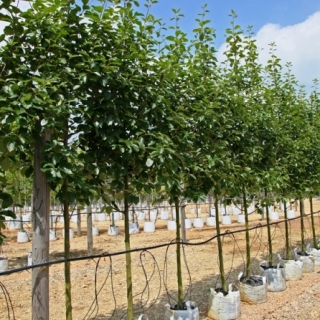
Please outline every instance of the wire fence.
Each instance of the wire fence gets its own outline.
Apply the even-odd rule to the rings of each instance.
[[[237,284],[239,273],[245,269],[245,229],[243,225],[233,224],[225,227],[221,234],[215,234],[215,227],[189,230],[187,243],[180,240],[164,241],[170,236],[175,236],[163,228],[158,230],[159,238],[152,234],[138,234],[130,236],[133,245],[145,242],[151,244],[141,247],[135,247],[131,250],[133,291],[135,315],[146,314],[149,319],[162,319],[167,304],[173,305],[177,304],[176,245],[178,241],[182,243],[183,263],[182,274],[185,300],[193,300],[198,304],[200,311],[200,318],[205,320],[210,287],[219,287],[221,281],[218,262],[217,238],[221,237],[223,245],[223,253],[227,282]],[[50,319],[64,319],[64,275],[63,266],[66,261],[71,261],[71,269],[73,318],[86,320],[97,319],[126,319],[126,271],[125,254],[129,251],[119,250],[114,252],[111,248],[123,246],[123,238],[120,233],[120,237],[99,236],[95,242],[95,251],[93,255],[86,255],[85,245],[72,251],[72,257],[67,260],[63,258],[62,246],[50,252],[50,261],[35,265],[26,265],[18,266],[17,262],[14,268],[0,272],[0,313],[10,319],[31,319],[30,307],[32,294],[31,275],[31,269],[50,265]],[[250,221],[250,248],[252,263],[252,274],[260,274],[259,263],[268,257],[267,224],[263,221]],[[274,257],[273,261],[278,261],[278,254],[284,257],[285,247],[285,219],[270,222]],[[300,217],[288,220],[290,244],[291,250],[301,245]],[[304,235],[307,243],[312,242],[311,214],[304,216]],[[317,230],[320,225],[319,211],[314,213]]]

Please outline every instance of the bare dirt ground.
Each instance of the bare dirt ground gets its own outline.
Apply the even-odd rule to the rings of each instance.
[[[71,262],[73,319],[125,319],[126,307],[126,267],[124,255]],[[176,276],[175,245],[141,252],[132,252],[133,289],[136,318],[144,312],[150,320],[164,319],[165,307],[167,303],[174,304],[177,291]],[[209,291],[211,287],[217,287],[219,282],[217,243],[216,239],[200,244],[216,235],[216,230],[213,226],[200,229],[193,228],[186,231],[189,244],[184,247],[183,281],[186,299],[196,301],[200,311],[200,319],[207,319]],[[268,302],[253,306],[242,303],[240,320],[251,319],[255,320],[270,319],[320,319],[320,286],[318,281],[320,276],[320,267],[316,267],[313,273],[303,273],[303,280],[287,282],[287,289],[282,292],[268,292]],[[31,274],[29,270],[0,277],[2,288],[0,292],[0,319],[31,320]],[[245,236],[242,232],[223,236],[223,244],[225,267],[229,283],[237,284],[237,275],[244,269],[245,247]],[[63,263],[50,266],[50,320],[65,320],[64,275]],[[155,233],[143,233],[143,222],[140,222],[140,233],[131,235],[131,248],[139,248],[167,243],[175,238],[175,232],[167,230],[166,221],[157,220]],[[116,223],[120,229],[120,234],[115,237],[106,234],[110,223],[106,222],[95,222],[100,231],[100,235],[94,238],[94,253],[99,254],[105,252],[110,253],[124,250],[124,229],[122,220]],[[28,253],[31,249],[31,242],[17,243],[17,230],[5,230],[8,237],[5,252],[9,258],[9,269],[26,266]],[[252,273],[259,274],[258,263],[267,258],[267,228],[251,230],[251,253],[253,261]],[[273,249],[276,258],[278,252],[282,254],[285,245],[283,213],[280,213],[280,222],[272,227]],[[72,257],[87,256],[86,230],[83,215],[82,220],[82,234],[71,239]],[[61,236],[62,223],[58,223],[59,240],[50,242],[50,260],[63,259],[63,240]],[[300,243],[300,220],[291,220],[290,225],[290,240],[293,248]],[[221,226],[222,232],[243,229],[243,225],[239,224],[236,216],[232,216],[233,224]],[[310,217],[305,217],[305,236],[308,241],[312,238]],[[265,223],[258,214],[250,214],[251,226]],[[8,310],[3,290],[5,286],[13,305],[13,310]],[[320,210],[320,200],[314,199],[314,211]],[[316,213],[315,218],[317,232],[320,227],[320,216]],[[202,218],[207,215],[205,206],[202,206]],[[309,213],[309,206],[306,200],[306,213]],[[196,215],[188,213],[188,218]],[[71,223],[75,230],[77,225]]]

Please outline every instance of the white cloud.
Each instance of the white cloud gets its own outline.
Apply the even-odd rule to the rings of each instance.
[[[303,22],[293,25],[283,27],[276,24],[266,24],[258,31],[255,37],[256,38],[258,47],[264,50],[260,50],[260,60],[264,65],[269,58],[269,44],[273,42],[276,44],[276,54],[281,60],[283,65],[288,62],[293,63],[292,72],[296,77],[301,85],[305,85],[308,91],[312,87],[312,79],[316,78],[320,79],[320,11],[310,16]],[[223,44],[219,49],[218,57],[221,62],[223,52],[226,48],[226,44]]]

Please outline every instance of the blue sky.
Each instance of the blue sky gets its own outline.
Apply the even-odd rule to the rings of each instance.
[[[311,90],[313,78],[320,79],[320,0],[314,0],[209,0],[205,1],[201,0],[159,0],[157,4],[153,6],[151,13],[165,21],[167,25],[170,25],[170,18],[173,17],[172,8],[180,8],[185,17],[181,19],[180,24],[181,29],[191,35],[192,31],[197,25],[195,21],[201,11],[201,7],[206,4],[209,11],[207,18],[211,21],[211,25],[216,31],[216,48],[220,50],[218,54],[222,60],[222,53],[224,49],[225,29],[230,27],[230,19],[229,15],[232,9],[235,10],[238,16],[236,23],[246,30],[247,26],[251,25],[256,36],[258,46],[262,49],[260,60],[263,64],[268,60],[268,43],[275,42],[277,46],[277,55],[281,58],[283,65],[287,62],[293,62],[292,72],[297,78],[300,84],[305,86],[308,92]]]
[[[283,27],[296,24],[306,20],[308,16],[320,10],[320,0],[209,0],[205,1],[193,0],[159,0],[158,4],[154,5],[151,11],[156,17],[160,17],[170,25],[170,19],[173,15],[171,8],[180,8],[185,17],[180,21],[181,25],[181,29],[190,33],[196,25],[195,19],[201,11],[201,7],[205,4],[210,12],[207,16],[211,21],[211,25],[217,30],[217,45],[221,45],[224,40],[224,32],[226,28],[230,26],[230,19],[229,15],[232,8],[238,14],[237,23],[245,28],[249,25],[253,25],[253,30],[257,31],[267,23],[278,24]]]

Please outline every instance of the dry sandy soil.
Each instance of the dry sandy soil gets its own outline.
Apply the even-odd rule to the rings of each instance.
[[[126,305],[126,297],[125,258],[123,254],[114,256],[71,262],[73,319],[125,319]],[[144,312],[150,320],[164,319],[165,307],[167,303],[173,304],[176,297],[176,278],[175,245],[150,250],[133,252],[132,259],[134,301],[137,317]],[[186,299],[196,301],[200,311],[200,319],[207,319],[209,289],[219,284],[217,245],[216,239],[200,244],[216,235],[216,230],[213,226],[200,229],[193,228],[187,231],[188,245],[184,246],[185,261],[183,269],[183,279]],[[268,293],[268,302],[258,305],[241,304],[241,315],[240,320],[249,319],[257,320],[264,319],[320,319],[320,286],[318,282],[320,269],[317,265],[313,273],[305,273],[302,280],[287,282],[287,288],[284,292]],[[0,277],[2,288],[0,295],[0,319],[31,320],[31,274],[29,270]],[[229,283],[237,284],[237,276],[244,267],[245,247],[244,232],[227,235],[223,238],[224,261]],[[64,278],[63,263],[50,266],[50,320],[60,320],[65,318]],[[174,239],[174,231],[167,231],[166,221],[158,220],[155,233],[143,233],[143,222],[140,223],[140,233],[131,236],[131,248],[138,248],[167,243]],[[105,252],[110,253],[124,250],[124,234],[123,221],[119,221],[120,235],[113,237],[107,234],[109,222],[95,222],[100,231],[100,235],[94,238],[94,253],[99,254]],[[17,243],[17,230],[6,230],[8,238],[5,252],[9,258],[9,269],[27,265],[27,253],[31,250],[31,243]],[[265,227],[251,231],[251,253],[253,261],[252,273],[259,274],[258,263],[267,257],[267,232]],[[285,242],[283,216],[281,212],[279,223],[272,226],[273,248],[275,255],[283,252]],[[72,257],[87,256],[86,231],[83,216],[82,233],[71,240]],[[50,260],[63,259],[63,240],[61,236],[62,223],[58,225],[59,240],[50,242]],[[290,221],[292,247],[298,246],[300,239],[300,220]],[[243,229],[243,225],[237,223],[237,216],[232,216],[232,225],[222,226],[222,231]],[[305,235],[307,240],[312,239],[310,217],[305,217]],[[251,226],[265,223],[258,214],[250,214]],[[13,311],[7,308],[3,287],[7,290],[13,305]],[[320,200],[314,199],[315,211],[320,210]],[[317,231],[320,227],[320,216],[316,214]],[[204,205],[201,217],[207,216]],[[309,208],[306,200],[306,213],[309,213]],[[189,212],[187,217],[195,217]]]

